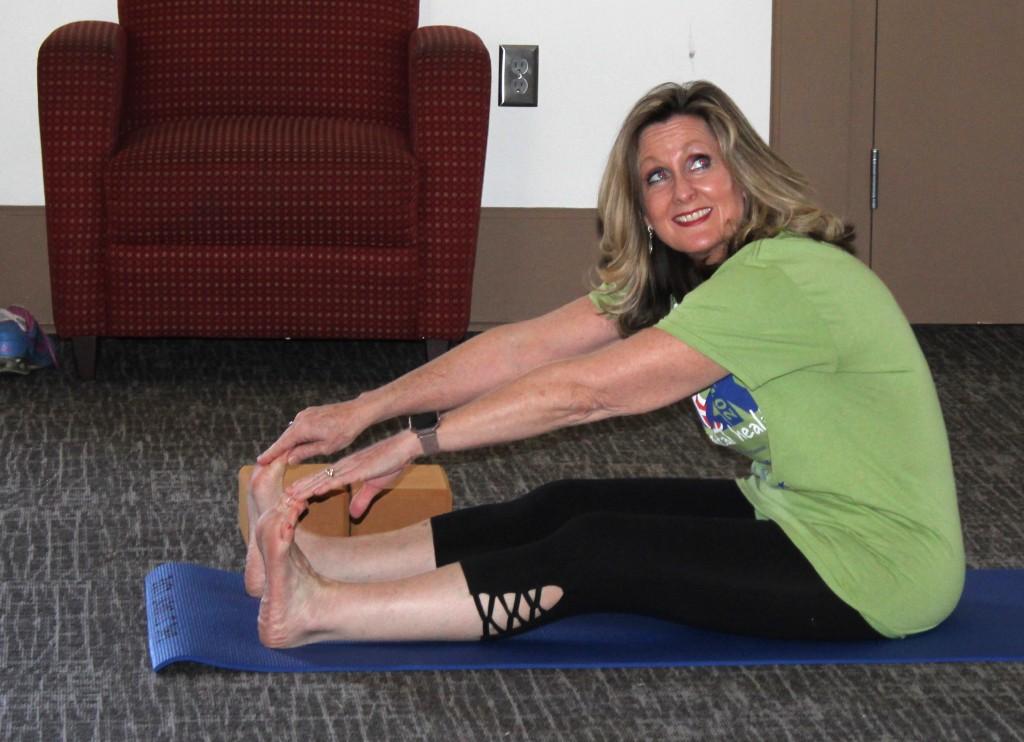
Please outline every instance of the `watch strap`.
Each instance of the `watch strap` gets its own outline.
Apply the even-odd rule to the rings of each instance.
[[[440,447],[437,436],[437,428],[424,432],[416,432],[422,446],[424,455],[429,456],[434,455],[440,452]]]

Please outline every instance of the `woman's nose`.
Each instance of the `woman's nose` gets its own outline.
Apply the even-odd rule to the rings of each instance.
[[[696,193],[696,190],[688,179],[683,177],[675,178],[673,196],[676,201],[682,202],[686,202],[692,199]]]

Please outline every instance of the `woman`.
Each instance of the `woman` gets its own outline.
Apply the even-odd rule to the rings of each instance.
[[[903,636],[933,628],[953,610],[963,585],[964,559],[948,443],[930,372],[906,320],[882,282],[847,252],[852,230],[811,203],[805,181],[769,150],[726,94],[707,82],[654,88],[628,115],[611,153],[598,201],[602,227],[600,288],[541,318],[485,332],[429,364],[354,400],[305,410],[262,456],[250,505],[260,517],[245,573],[249,592],[262,595],[259,636],[269,646],[288,646],[326,639],[471,639],[512,634],[570,615],[592,611],[640,612],[718,630],[775,637],[839,640]],[[307,498],[365,480],[352,501],[357,517],[406,464],[426,454],[500,443],[619,415],[640,414],[678,401],[691,396],[712,442],[733,447],[753,460],[751,476],[741,480],[556,481],[512,502],[462,510],[387,535],[326,541],[295,533],[294,526]],[[445,411],[439,422],[413,417],[414,425],[281,491],[283,466],[344,448],[366,427],[393,416]]]

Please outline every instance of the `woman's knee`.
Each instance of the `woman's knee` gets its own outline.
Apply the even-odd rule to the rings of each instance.
[[[561,525],[571,518],[584,514],[593,509],[597,503],[591,495],[587,480],[563,479],[547,483],[536,488],[518,500],[525,514],[535,521]]]

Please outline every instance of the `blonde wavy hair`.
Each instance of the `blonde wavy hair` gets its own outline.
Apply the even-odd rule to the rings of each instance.
[[[644,213],[638,158],[639,137],[645,128],[678,115],[695,115],[705,122],[717,141],[725,164],[744,196],[744,212],[727,248],[729,256],[751,241],[770,238],[785,230],[852,251],[853,228],[836,216],[820,208],[813,199],[808,181],[769,149],[730,97],[718,87],[705,80],[685,84],[665,83],[654,88],[637,103],[625,119],[610,154],[599,192],[600,255],[595,283],[602,310],[615,319],[623,337],[655,323],[669,311],[672,301],[677,301],[711,274],[715,267],[696,265],[689,257],[660,243],[655,235],[650,243]]]

